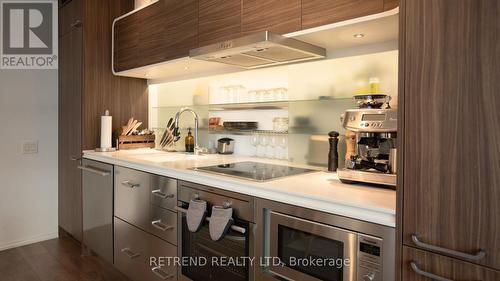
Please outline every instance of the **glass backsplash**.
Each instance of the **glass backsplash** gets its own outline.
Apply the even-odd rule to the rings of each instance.
[[[218,138],[227,137],[235,139],[235,154],[261,156],[287,158],[293,162],[323,166],[327,165],[328,143],[328,131],[338,131],[341,135],[338,149],[342,166],[345,153],[344,131],[340,122],[340,116],[346,109],[357,108],[352,97],[372,77],[379,78],[381,92],[392,97],[391,106],[397,107],[398,51],[394,50],[383,52],[254,70],[189,80],[150,85],[150,101],[149,126],[157,131],[158,142],[168,121],[183,107],[189,107],[196,111],[200,120],[199,140],[202,147],[214,147]],[[277,146],[260,147],[261,151],[256,150],[256,146],[252,145],[252,132],[220,131],[209,130],[209,117],[219,117],[221,122],[228,121],[251,121],[258,122],[258,130],[267,135],[287,138],[287,149]],[[189,127],[194,128],[194,121],[190,114],[186,113],[181,118],[181,138],[174,147],[181,152],[184,148],[184,138]],[[288,133],[272,134],[274,117],[287,117],[289,121]],[[287,89],[284,94],[278,89]]]

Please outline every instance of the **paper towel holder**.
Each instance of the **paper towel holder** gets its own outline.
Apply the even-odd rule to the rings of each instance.
[[[116,151],[116,148],[112,147],[111,147],[100,147],[95,149],[96,152],[111,152]],[[109,113],[109,110],[106,110],[104,116],[101,116],[101,135],[103,134],[103,130],[102,128],[104,120],[104,117],[108,117],[110,118],[109,122],[111,122],[111,117]],[[110,139],[112,139],[112,131],[110,136]],[[101,146],[102,146],[102,137],[101,139]],[[110,128],[111,130],[113,129],[111,128]]]

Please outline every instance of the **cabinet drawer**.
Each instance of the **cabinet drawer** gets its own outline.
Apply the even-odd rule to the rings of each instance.
[[[149,232],[177,246],[177,213],[152,205],[151,206],[151,213],[149,223]]]
[[[150,185],[151,181],[151,177],[149,174],[142,172],[117,166],[115,170],[115,216],[116,216],[134,225],[142,227],[147,226],[146,222],[149,220],[150,199],[151,189]]]
[[[151,204],[167,209],[174,210],[177,202],[177,180],[159,176],[151,175]]]
[[[158,268],[150,265],[150,257],[175,257],[177,252],[177,247],[174,246],[123,221],[115,217],[115,248],[114,252],[115,258],[115,267],[134,281],[148,281],[171,280],[176,280],[177,270],[175,266],[166,266]]]
[[[455,259],[425,251],[410,247],[404,246],[403,253],[403,269],[402,267],[403,276],[402,280],[423,281],[429,281],[434,279],[439,280],[438,277],[445,278],[441,280],[466,281],[493,281],[500,280],[500,271],[496,271],[491,269]]]

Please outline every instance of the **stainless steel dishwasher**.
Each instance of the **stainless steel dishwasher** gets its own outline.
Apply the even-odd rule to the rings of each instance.
[[[78,168],[82,170],[82,176],[83,180],[82,189],[83,211],[83,242],[84,246],[108,262],[113,264],[113,165],[103,163],[86,159],[84,159]]]

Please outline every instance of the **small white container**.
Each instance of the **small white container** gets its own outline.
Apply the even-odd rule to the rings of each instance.
[[[277,117],[273,119],[273,130],[277,132],[287,132],[289,128],[289,118],[285,117]]]

